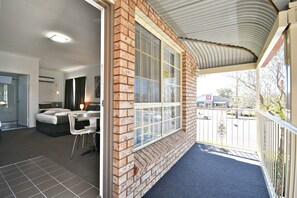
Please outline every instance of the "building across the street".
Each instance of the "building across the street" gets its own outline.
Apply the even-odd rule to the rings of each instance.
[[[217,107],[229,107],[230,105],[231,99],[220,96],[218,96],[211,94],[203,94],[197,98],[197,103],[198,107],[212,108]]]

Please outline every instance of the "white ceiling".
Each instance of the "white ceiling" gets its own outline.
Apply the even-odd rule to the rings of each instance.
[[[69,70],[78,67],[99,65],[100,11],[83,0],[0,0],[0,51],[4,51],[40,59],[40,68],[59,70]],[[62,33],[68,36],[73,40],[69,43],[64,44],[53,42],[47,38],[46,35],[50,31]]]

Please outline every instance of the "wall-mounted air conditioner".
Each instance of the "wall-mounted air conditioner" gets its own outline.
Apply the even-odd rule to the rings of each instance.
[[[39,82],[48,83],[55,83],[55,78],[47,76],[39,76]]]

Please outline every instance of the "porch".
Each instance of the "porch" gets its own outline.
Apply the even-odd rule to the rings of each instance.
[[[254,153],[222,148],[205,144],[196,143],[162,178],[145,196],[146,198],[153,197],[206,197],[243,197],[264,198],[269,196],[261,170],[260,163],[257,155]]]
[[[189,150],[156,184],[151,190],[146,193],[145,197],[262,197],[294,197],[296,192],[296,142],[297,128],[294,126],[268,113],[257,110],[219,109],[205,109],[197,108],[197,114],[204,114],[201,118],[197,117],[197,142]],[[244,112],[236,116],[232,111]]]
[[[245,70],[254,70],[256,74],[254,81],[257,99],[260,99],[259,82],[260,78],[260,70],[266,66],[281,44],[285,43],[287,64],[292,79],[290,101],[296,99],[295,69],[296,59],[294,55],[296,43],[296,3],[287,3],[283,6],[276,5],[275,1],[230,1],[218,2],[213,0],[205,1],[185,1],[181,2],[152,0],[142,1],[130,1],[118,0],[115,5],[115,27],[114,76],[113,158],[113,197],[120,197],[225,197],[275,197],[279,196],[292,197],[297,196],[295,176],[296,131],[293,125],[289,125],[258,111],[260,104],[258,100],[252,122],[244,118],[230,118],[228,112],[211,115],[211,119],[202,117],[207,125],[197,123],[197,119],[196,82],[197,75]],[[231,147],[254,151],[254,155],[243,157],[247,152],[235,157]],[[293,103],[289,108],[292,113],[291,123],[296,124],[296,107]],[[201,144],[194,144],[197,140],[210,144],[224,146],[227,150]],[[284,79],[277,82],[283,90]],[[205,128],[212,129],[210,133],[205,132]],[[199,85],[209,87],[209,83]],[[232,122],[224,123],[225,118]],[[181,158],[190,147],[189,152]],[[224,158],[231,154],[232,158]],[[156,66],[156,76],[153,71]],[[226,127],[232,131],[226,132]],[[200,167],[194,167],[195,162]],[[132,29],[131,34],[126,31]],[[151,43],[158,41],[156,45]]]

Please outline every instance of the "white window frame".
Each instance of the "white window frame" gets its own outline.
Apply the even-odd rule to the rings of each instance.
[[[160,80],[161,102],[157,103],[134,103],[134,113],[136,109],[154,108],[156,107],[161,108],[162,118],[161,122],[157,122],[150,125],[161,123],[161,137],[150,141],[135,148],[134,146],[134,151],[137,151],[162,139],[177,132],[182,130],[182,122],[183,118],[182,113],[182,75],[183,77],[182,70],[182,57],[183,49],[178,46],[172,39],[161,34],[162,30],[157,27],[158,26],[152,27],[154,26],[152,21],[146,17],[144,21],[143,17],[144,17],[143,13],[136,9],[136,14],[135,21],[142,26],[161,41],[160,44],[160,61],[161,65],[160,72]],[[174,70],[175,69],[180,71],[180,85],[179,83],[180,91],[180,102],[164,102],[163,94],[164,82],[163,84],[164,79],[163,74],[164,55],[164,42],[170,47],[174,49],[179,55],[180,60],[179,63],[179,69],[174,66]],[[164,116],[163,107],[171,107],[174,106],[180,106],[180,128],[169,133],[163,134],[164,120]],[[143,126],[139,126],[141,127],[134,128],[134,139],[135,137],[135,133],[136,129],[143,128]],[[172,64],[165,62],[169,65]]]

